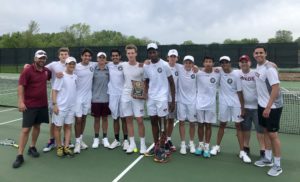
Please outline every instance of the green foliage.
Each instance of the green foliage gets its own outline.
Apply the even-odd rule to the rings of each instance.
[[[270,38],[268,41],[268,43],[288,43],[293,41],[293,39],[292,32],[287,30],[278,30],[276,33],[274,38]]]
[[[187,40],[183,42],[182,45],[195,45],[195,43],[191,40]]]
[[[246,38],[239,40],[225,39],[223,43],[226,44],[255,44],[259,43],[259,40],[257,38],[253,38],[249,39]]]

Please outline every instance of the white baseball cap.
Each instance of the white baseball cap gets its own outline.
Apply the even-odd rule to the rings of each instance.
[[[72,62],[76,63],[76,59],[73,57],[68,57],[65,62],[65,64],[68,64]]]
[[[172,56],[173,55],[177,57],[178,57],[178,51],[175,49],[171,49],[170,51],[169,49],[168,56]]]
[[[157,44],[155,43],[149,43],[147,46],[147,50],[152,49],[153,49],[157,50],[158,48]]]
[[[39,50],[35,52],[35,57],[37,58],[46,57],[47,59],[47,55],[46,52],[42,50]]]
[[[184,57],[183,61],[189,60],[193,62],[194,62],[194,57],[190,55],[188,55]]]
[[[102,56],[107,57],[106,53],[102,52],[100,52],[97,54],[97,58],[98,57]]]
[[[230,62],[231,61],[229,56],[222,56],[221,58],[220,56],[219,62],[223,61],[221,60],[226,60]]]

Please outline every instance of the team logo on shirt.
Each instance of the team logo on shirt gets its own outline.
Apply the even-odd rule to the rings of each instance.
[[[255,72],[255,76],[259,78],[260,74],[257,72]]]
[[[158,68],[157,69],[158,73],[162,73],[162,68],[160,67]]]
[[[175,76],[178,76],[179,75],[178,71],[175,71]]]
[[[92,67],[90,67],[90,71],[93,72],[94,72],[94,68]]]
[[[191,77],[191,79],[195,79],[195,74],[192,74]]]
[[[215,78],[211,78],[210,81],[211,83],[215,83],[216,81],[216,79]]]
[[[230,77],[228,80],[227,78],[227,83],[230,84],[232,84],[233,81]]]
[[[122,71],[123,69],[122,65],[121,67],[120,65],[118,68],[119,71]]]

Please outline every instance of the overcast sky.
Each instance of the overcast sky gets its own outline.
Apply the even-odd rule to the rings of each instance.
[[[276,31],[282,29],[292,31],[294,39],[300,37],[300,0],[92,0],[82,0],[78,1],[74,0],[0,0],[1,4],[0,9],[0,34],[18,31],[24,31],[31,20],[34,20],[40,24],[40,32],[58,32],[62,30],[62,27],[76,23],[85,23],[91,26],[92,31],[109,30],[119,31],[126,35],[133,35],[140,38],[145,37],[158,41],[162,44],[179,44],[186,40],[191,40],[196,43],[201,43],[222,42],[227,38],[235,39],[250,38],[257,38],[262,42],[266,42],[269,38],[274,37]]]

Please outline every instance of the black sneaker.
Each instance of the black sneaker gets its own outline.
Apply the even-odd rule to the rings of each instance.
[[[18,155],[16,158],[16,159],[13,164],[12,167],[15,168],[19,168],[24,162],[24,160],[23,155]]]
[[[144,155],[145,157],[149,157],[154,156],[154,148],[156,147],[153,147],[150,151],[145,153]]]
[[[173,152],[177,151],[176,150],[176,148],[173,144],[171,140],[168,140],[168,143],[170,147],[170,151]]]
[[[34,147],[29,147],[28,151],[28,155],[30,155],[35,158],[39,157],[40,154],[38,153],[36,148],[33,146]]]

